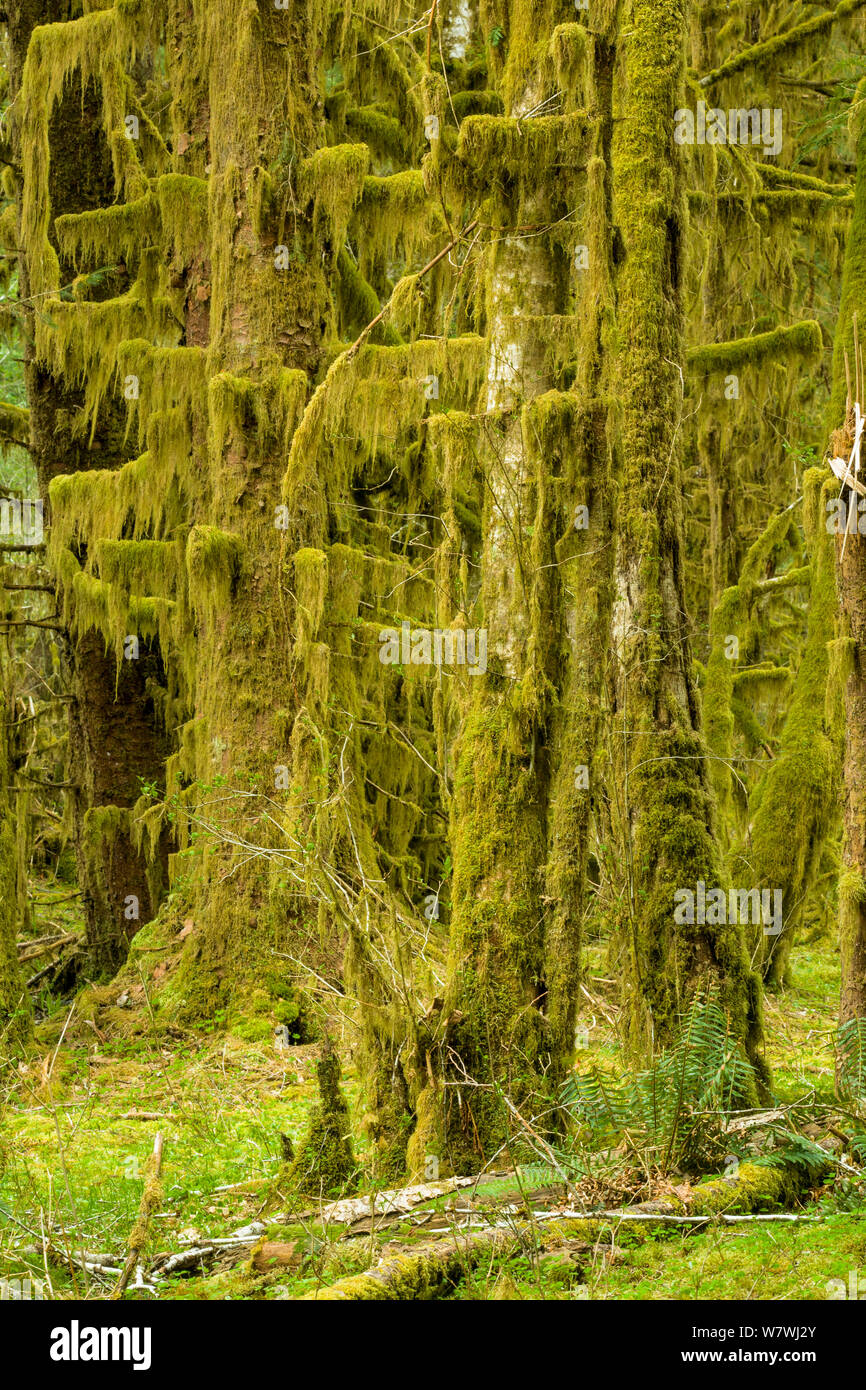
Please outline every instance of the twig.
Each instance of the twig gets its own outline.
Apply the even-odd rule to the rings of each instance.
[[[121,1299],[138,1262],[141,1250],[146,1242],[150,1216],[153,1210],[158,1206],[161,1195],[159,1181],[163,1150],[163,1136],[161,1131],[155,1135],[152,1157],[149,1162],[137,1220],[130,1235],[127,1257],[118,1281],[111,1295],[112,1301]]]

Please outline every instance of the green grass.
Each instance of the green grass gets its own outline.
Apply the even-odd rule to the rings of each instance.
[[[300,1140],[315,1093],[316,1047],[298,1047],[287,1054],[232,1036],[150,1033],[142,1037],[108,1038],[94,1025],[76,1018],[49,1069],[69,1006],[57,1007],[41,1027],[42,1042],[26,1060],[27,1071],[7,1072],[0,1163],[0,1219],[0,1277],[44,1276],[41,1255],[29,1250],[41,1230],[50,1228],[58,1247],[123,1253],[141,1199],[146,1164],[157,1129],[164,1133],[163,1200],[151,1223],[150,1252],[179,1250],[199,1239],[224,1236],[256,1219],[268,1223],[268,1240],[297,1240],[304,1255],[297,1269],[255,1274],[246,1264],[205,1275],[179,1275],[160,1285],[160,1298],[186,1299],[294,1297],[372,1263],[385,1240],[418,1241],[418,1228],[408,1219],[374,1235],[344,1240],[345,1226],[285,1225],[285,1201],[272,1191],[281,1161],[281,1134]],[[855,1214],[866,1202],[859,1188],[848,1202],[824,1195],[822,1222],[715,1226],[692,1232],[611,1224],[593,1245],[574,1241],[562,1252],[521,1257],[470,1273],[452,1296],[459,1299],[810,1299],[826,1297],[827,1283],[866,1266],[866,1222]],[[792,989],[766,1001],[768,1051],[777,1102],[833,1099],[833,1039],[840,961],[833,945],[819,941],[795,951]],[[613,993],[598,962],[586,979],[597,1005],[584,1015],[588,1046],[577,1053],[577,1067],[596,1061],[616,1070],[623,1064],[614,1024]],[[518,1181],[512,1176],[489,1179],[471,1196],[477,1206],[521,1202],[521,1192],[548,1182],[539,1163]],[[58,1263],[50,1269],[54,1297],[105,1297],[111,1282],[88,1279]],[[363,1163],[362,1102],[354,1068],[343,1068],[358,1153]],[[75,904],[41,911],[66,924],[75,914]],[[424,1210],[441,1213],[453,1198],[453,1193],[427,1203]]]

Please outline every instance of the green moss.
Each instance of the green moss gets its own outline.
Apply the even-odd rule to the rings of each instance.
[[[703,376],[759,364],[769,358],[776,362],[781,357],[795,357],[807,362],[819,357],[823,349],[823,341],[820,326],[817,322],[810,320],[789,327],[753,335],[728,342],[708,344],[690,351],[687,358],[690,369]]]
[[[343,249],[338,258],[338,271],[340,279],[342,322],[351,333],[357,333],[375,319],[381,311],[381,305],[375,290],[361,274],[349,254]],[[381,341],[390,346],[400,345],[400,335],[390,323],[384,323],[379,332]]]
[[[827,409],[826,430],[828,434],[843,424],[846,407],[846,383],[845,360],[847,354],[852,383],[856,377],[855,367],[853,314],[857,311],[861,314],[866,303],[866,162],[866,122],[862,115],[862,106],[866,96],[866,80],[859,83],[852,106],[852,133],[855,143],[857,161],[855,211],[846,246],[838,319],[834,341],[832,389]]]
[[[808,1181],[801,1167],[788,1163],[773,1164],[740,1163],[735,1179],[718,1178],[701,1183],[694,1189],[688,1209],[696,1214],[745,1213],[780,1210],[792,1207],[800,1196]]]
[[[29,422],[29,410],[8,402],[0,402],[0,439],[5,443],[17,444],[28,447],[30,435]]]
[[[137,265],[145,248],[155,240],[159,231],[159,202],[149,193],[129,203],[57,217],[54,227],[61,253],[79,264],[94,265],[115,264],[121,260],[130,265]]]
[[[628,713],[623,723],[626,754],[616,765],[629,808],[632,884],[622,929],[622,949],[633,1006],[629,1027],[632,1048],[651,1049],[672,1036],[690,989],[715,978],[735,1036],[741,1038],[758,1066],[757,992],[741,927],[674,925],[674,893],[700,880],[715,885],[721,870],[705,741],[702,737],[683,613],[686,607],[679,561],[683,540],[675,402],[681,392],[677,364],[682,360],[680,250],[687,222],[669,115],[678,105],[681,79],[684,7],[680,0],[635,0],[625,55],[626,102],[613,139],[614,212],[623,239],[617,288],[623,461],[618,568],[619,601],[613,614],[622,676],[618,702]]]
[[[467,90],[454,93],[451,99],[450,106],[453,114],[459,124],[465,117],[473,115],[488,115],[501,116],[503,112],[503,98],[497,91],[477,91]]]
[[[97,549],[97,561],[101,577],[108,582],[138,596],[160,594],[167,597],[177,590],[183,557],[182,551],[176,542],[162,542],[147,540],[127,541],[101,540]]]
[[[751,67],[765,68],[781,54],[800,47],[831,28],[838,22],[852,16],[863,7],[864,0],[840,0],[834,8],[750,46],[745,47],[708,73],[700,78],[700,85],[705,88],[714,85],[722,80]]]
[[[192,601],[198,610],[207,611],[227,605],[241,570],[243,552],[240,538],[213,526],[194,526],[190,532],[186,549],[186,564]]]
[[[359,265],[366,275],[382,274],[398,255],[405,261],[411,263],[429,242],[432,233],[445,228],[441,214],[431,202],[422,170],[409,169],[383,177],[370,175],[364,179],[360,200],[355,210],[351,226],[358,250]]]
[[[369,166],[370,153],[366,144],[324,146],[300,164],[298,186],[300,198],[312,204],[314,229],[323,218],[335,252],[342,247],[351,213],[361,198]]]
[[[593,49],[593,41],[589,29],[578,23],[559,24],[554,30],[550,42],[550,52],[559,81],[572,91],[580,92],[584,86]]]
[[[345,119],[346,130],[357,141],[369,145],[378,156],[390,159],[401,163],[406,161],[409,151],[409,141],[404,127],[396,117],[374,105],[353,107],[346,112]]]
[[[303,654],[309,644],[316,639],[325,609],[325,602],[328,590],[328,556],[320,550],[306,549],[297,552],[294,557],[295,593],[298,617],[298,628],[295,647]]]
[[[537,117],[527,121],[490,115],[468,117],[461,125],[456,155],[466,167],[473,183],[485,188],[508,180],[527,188],[586,168],[588,119],[582,112],[570,115]]]
[[[56,375],[84,388],[84,413],[94,435],[100,405],[110,385],[122,367],[121,344],[143,334],[158,340],[174,342],[179,334],[169,301],[160,297],[149,299],[138,282],[127,294],[103,301],[71,303],[48,299],[44,307],[40,332],[41,356]]]
[[[155,181],[155,191],[158,202],[162,230],[176,257],[187,264],[208,243],[208,185],[206,180],[177,173],[163,175]]]
[[[745,630],[758,596],[758,587],[770,558],[786,539],[790,526],[790,516],[786,510],[772,519],[762,534],[750,548],[742,567],[737,585],[726,589],[713,610],[710,627],[710,653],[703,688],[703,711],[707,742],[712,756],[709,770],[719,812],[721,834],[729,833],[732,813],[731,797],[734,714],[735,695],[743,691],[745,675],[731,658],[727,642],[732,637],[745,642]],[[771,679],[777,678],[771,670],[766,673]]]
[[[780,938],[767,938],[765,968],[770,979],[778,982],[785,978],[791,941],[815,877],[822,844],[838,819],[837,783],[842,749],[832,736],[826,720],[826,695],[829,669],[828,644],[833,635],[836,608],[834,543],[825,526],[826,502],[838,492],[838,485],[825,469],[809,469],[804,478],[806,533],[811,555],[812,576],[806,644],[799,665],[777,755],[758,784],[752,798],[752,825],[750,861],[755,886],[782,891],[785,928]]]
[[[30,1037],[31,1025],[30,1000],[19,970],[16,946],[18,921],[16,909],[18,902],[15,816],[10,803],[9,789],[11,776],[5,696],[0,686],[0,1029],[13,1045]]]
[[[338,1057],[326,1037],[317,1066],[318,1102],[310,1116],[308,1131],[299,1146],[295,1157],[278,1180],[278,1187],[282,1190],[319,1198],[345,1196],[356,1187],[358,1170],[353,1151],[348,1107],[340,1084],[341,1070]]]

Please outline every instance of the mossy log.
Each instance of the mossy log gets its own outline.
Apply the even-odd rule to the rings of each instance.
[[[304,1300],[350,1301],[357,1300],[394,1301],[429,1300],[448,1293],[481,1259],[506,1258],[521,1248],[527,1237],[528,1226],[519,1232],[510,1227],[506,1229],[496,1228],[466,1237],[454,1236],[426,1244],[421,1250],[387,1249],[380,1261],[365,1272],[347,1277],[330,1286],[305,1295]]]
[[[447,1294],[480,1260],[506,1259],[526,1247],[542,1244],[549,1250],[576,1239],[595,1241],[610,1224],[610,1218],[587,1217],[558,1219],[542,1225],[528,1221],[463,1236],[457,1234],[425,1245],[421,1250],[387,1246],[380,1260],[366,1272],[345,1277],[330,1286],[304,1295],[304,1300],[394,1300],[432,1299]],[[756,1163],[742,1163],[736,1176],[714,1178],[693,1189],[688,1201],[667,1197],[635,1205],[629,1213],[660,1217],[677,1216],[713,1217],[725,1214],[751,1214],[777,1210],[796,1201],[814,1178],[800,1166],[785,1162],[773,1166]]]

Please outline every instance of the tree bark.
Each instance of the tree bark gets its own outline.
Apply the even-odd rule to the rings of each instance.
[[[111,973],[124,961],[130,938],[157,910],[166,861],[165,844],[151,864],[135,844],[125,814],[140,797],[140,780],[161,782],[166,748],[147,689],[149,680],[160,680],[159,661],[144,645],[141,660],[124,662],[120,671],[95,631],[78,639],[64,633],[61,648],[68,687],[73,697],[69,725],[69,780],[73,783],[72,808],[73,837],[84,910],[86,939],[93,968]],[[19,289],[25,308],[24,372],[30,410],[30,453],[43,499],[52,480],[61,473],[116,468],[126,457],[121,418],[116,406],[104,405],[91,441],[80,425],[83,391],[62,381],[37,360],[33,344],[33,320],[41,305],[29,299],[28,247],[22,247]],[[47,192],[53,217],[97,207],[113,199],[111,159],[102,128],[99,91],[75,74],[56,103],[49,126],[50,165]],[[70,19],[75,8],[61,0],[17,0],[7,8],[10,55],[10,92],[20,97],[22,70],[34,27]],[[24,139],[20,118],[13,122],[13,140],[19,163]],[[72,280],[75,268],[61,257],[62,284]],[[107,283],[117,286],[116,274]]]
[[[624,750],[617,774],[623,793],[623,830],[630,880],[623,946],[630,999],[629,1041],[636,1050],[649,1050],[671,1039],[689,992],[698,987],[718,987],[733,1030],[756,1061],[759,1030],[757,983],[752,977],[741,926],[676,925],[673,894],[700,881],[716,883],[720,871],[705,747],[693,674],[684,590],[680,447],[682,403],[682,280],[686,219],[681,167],[673,139],[673,114],[682,91],[685,6],[680,0],[632,0],[624,30],[622,114],[613,140],[614,216],[622,248],[617,283],[621,342],[619,391],[622,413],[623,466],[613,633],[618,664],[615,743]]]

